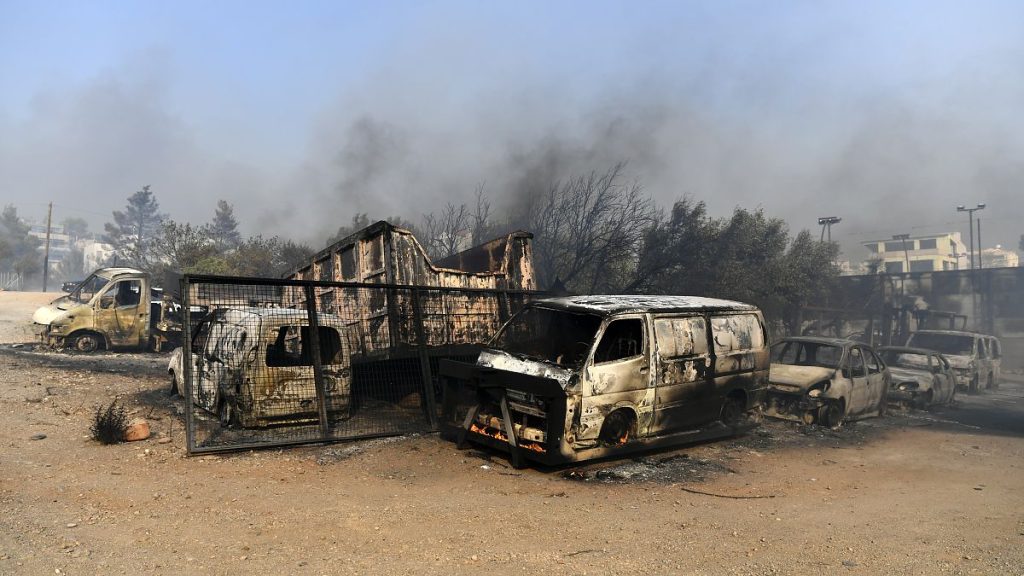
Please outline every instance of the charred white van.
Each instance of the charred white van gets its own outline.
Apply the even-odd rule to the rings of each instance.
[[[981,387],[991,389],[998,388],[1001,372],[1001,359],[1002,355],[1000,343],[997,337],[972,332],[947,330],[921,330],[911,334],[907,341],[906,346],[934,350],[941,353],[949,360],[958,378],[960,386],[972,392],[978,392]]]
[[[600,457],[673,442],[692,441],[733,433],[746,421],[745,413],[759,412],[767,388],[769,360],[767,336],[761,312],[752,305],[716,299],[679,296],[580,296],[540,300],[530,304],[505,324],[474,364],[442,362],[441,373],[446,380],[445,419],[461,444],[467,440],[510,450],[515,465],[524,457],[550,464]]]
[[[318,419],[319,413],[314,377],[311,331],[307,314],[304,310],[276,308],[218,308],[211,313],[194,328],[191,345],[192,363],[192,400],[194,405],[217,415],[224,426],[258,427],[281,423],[292,423]],[[337,418],[350,415],[352,373],[350,364],[351,346],[340,318],[330,314],[318,314],[318,342],[326,395],[326,410]],[[172,355],[168,368],[174,390],[184,395],[183,348],[178,348]]]

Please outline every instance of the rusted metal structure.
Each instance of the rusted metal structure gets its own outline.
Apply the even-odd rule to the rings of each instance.
[[[389,287],[455,288],[470,291],[431,291],[423,302],[406,297],[408,292],[389,289],[370,291],[327,285],[316,287],[316,301],[320,313],[336,313],[341,309],[362,311],[348,327],[356,339],[355,353],[367,357],[396,357],[416,347],[420,339],[410,318],[422,314],[424,337],[428,348],[447,347],[449,356],[453,347],[478,346],[486,342],[518,306],[508,301],[508,293],[536,291],[531,244],[532,234],[518,230],[434,263],[411,231],[380,221],[335,243],[316,254],[310,263],[287,276],[288,280],[368,284]],[[302,297],[301,293],[285,290],[283,306],[290,307]]]

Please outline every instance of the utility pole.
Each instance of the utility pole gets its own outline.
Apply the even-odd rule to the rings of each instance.
[[[897,235],[893,235],[893,240],[901,240],[903,249],[905,256],[906,267],[905,272],[910,273],[910,265],[909,254],[906,241],[910,238],[909,234],[899,234]]]
[[[43,293],[47,291],[49,264],[50,234],[51,236],[52,208],[52,201],[48,205],[47,227],[46,230],[43,273],[43,282],[42,287]]]

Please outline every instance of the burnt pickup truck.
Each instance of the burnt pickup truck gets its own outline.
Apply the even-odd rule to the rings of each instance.
[[[473,364],[442,360],[439,370],[445,383],[444,411],[445,435],[463,445],[470,441],[510,452],[514,466],[522,466],[525,458],[544,464],[559,464],[735,434],[758,418],[768,383],[769,352],[762,314],[756,307],[737,302],[684,296],[580,296],[539,300],[527,305],[507,322]]]
[[[102,268],[95,271],[65,295],[36,310],[32,321],[38,328],[41,342],[55,348],[69,348],[82,352],[92,352],[101,348],[148,349],[158,352],[170,345],[180,344],[182,334],[181,305],[165,295],[162,290],[153,288],[150,274],[131,268]]]

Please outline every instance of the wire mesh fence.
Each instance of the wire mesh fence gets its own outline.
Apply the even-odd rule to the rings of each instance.
[[[185,276],[182,280],[183,303],[191,320],[184,326],[184,342],[190,343],[172,356],[172,367],[186,401],[186,423],[189,454],[392,435],[437,430],[442,391],[437,375],[439,358],[474,361],[479,349],[511,315],[536,294],[522,291],[200,276]]]

